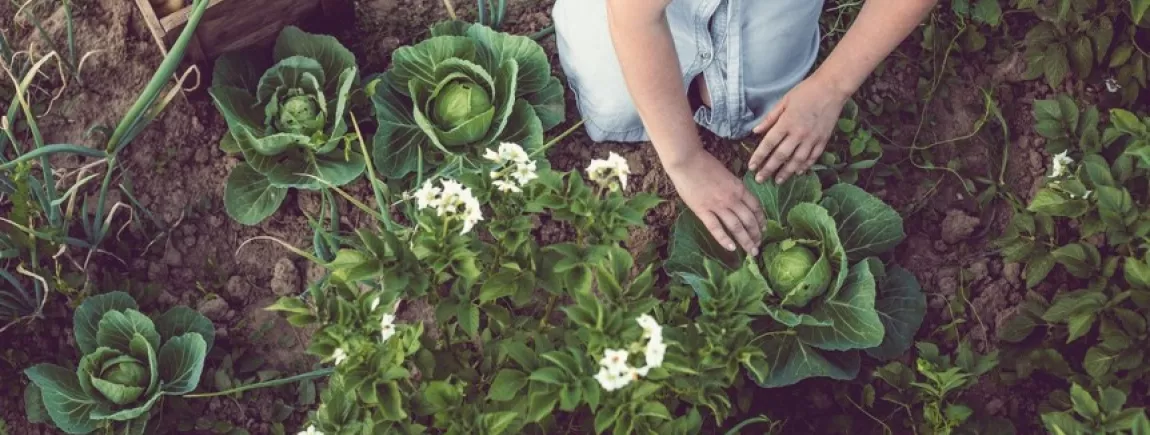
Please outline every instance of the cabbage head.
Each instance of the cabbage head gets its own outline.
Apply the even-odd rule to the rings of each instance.
[[[373,150],[373,161],[381,176],[392,179],[401,178],[419,170],[429,171],[452,157],[478,158],[484,150],[502,142],[517,143],[530,152],[542,147],[544,132],[557,126],[565,117],[564,89],[558,78],[553,76],[548,57],[541,46],[530,38],[498,32],[485,26],[452,21],[439,24],[432,28],[431,37],[413,46],[400,47],[392,55],[392,62],[387,71],[367,84],[367,92],[371,96],[378,124]]]
[[[87,298],[74,313],[74,331],[76,343],[83,355],[74,371],[52,364],[39,364],[24,371],[32,382],[25,397],[40,398],[52,423],[62,431],[71,434],[86,434],[105,428],[114,428],[116,433],[142,433],[151,415],[152,409],[162,396],[187,394],[196,388],[202,373],[205,358],[214,341],[214,328],[211,322],[197,312],[186,307],[175,307],[154,320],[140,312],[135,301],[124,292],[112,292]]]
[[[331,36],[308,34],[295,27],[287,27],[280,33],[272,53],[249,51],[225,54],[216,62],[210,94],[227,121],[229,132],[220,145],[227,152],[241,155],[244,160],[229,176],[225,192],[225,203],[228,214],[241,223],[254,226],[278,210],[290,188],[315,190],[347,184],[360,176],[365,169],[365,159],[355,148],[344,146],[349,127],[346,118],[351,102],[351,92],[360,82],[355,56]]]
[[[760,337],[762,356],[742,362],[750,376],[763,387],[781,387],[815,376],[846,380],[857,377],[863,352],[877,359],[893,359],[908,350],[925,313],[925,298],[914,275],[898,266],[888,267],[876,257],[891,250],[905,238],[902,217],[887,204],[856,186],[840,183],[824,190],[816,175],[795,177],[781,185],[756,183],[750,173],[743,182],[759,200],[767,218],[760,258],[729,252],[716,243],[696,216],[687,211],[679,217],[673,229],[670,253],[665,269],[692,287],[703,302],[730,291],[761,295],[762,309],[754,311],[748,334]],[[728,282],[739,282],[734,289],[717,288]],[[712,313],[713,318],[726,318],[725,313]]]

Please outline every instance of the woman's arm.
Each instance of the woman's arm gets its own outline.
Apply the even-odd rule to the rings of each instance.
[[[736,250],[736,242],[746,251],[757,255],[763,220],[762,208],[758,201],[724,165],[703,149],[687,97],[671,32],[664,11],[671,0],[608,0],[608,20],[614,46],[628,89],[649,136],[664,167],[684,202],[700,219],[719,243],[731,251]]]
[[[789,92],[756,129],[755,133],[766,135],[749,162],[751,171],[758,170],[757,179],[761,182],[777,173],[776,182],[781,183],[792,175],[805,171],[821,156],[845,102],[854,94],[873,71],[918,25],[936,4],[938,0],[867,0],[853,25],[825,61],[812,75]]]

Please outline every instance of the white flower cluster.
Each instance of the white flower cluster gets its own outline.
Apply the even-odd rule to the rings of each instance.
[[[392,312],[383,313],[381,317],[381,342],[385,342],[396,334],[396,326],[395,322],[396,318],[394,313],[398,308],[400,302],[398,299],[391,311]],[[380,298],[376,297],[371,301],[370,311],[375,312],[378,308],[380,304]]]
[[[309,425],[306,430],[299,432],[298,435],[324,435],[324,433],[318,430],[313,426],[315,425]]]
[[[642,338],[647,340],[643,351],[645,362],[645,366],[637,368],[629,365],[630,352],[620,349],[606,349],[603,358],[599,361],[600,369],[595,378],[605,391],[614,391],[622,388],[641,377],[647,376],[651,369],[662,366],[666,353],[667,347],[663,340],[662,328],[652,316],[644,314],[635,320],[643,330]]]
[[[348,358],[348,354],[346,352],[343,348],[336,348],[333,352],[332,357],[334,364],[338,366],[344,362]]]
[[[480,205],[470,189],[453,180],[441,180],[441,187],[436,187],[432,181],[428,179],[414,195],[419,210],[434,209],[439,217],[458,218],[462,220],[463,224],[462,234],[468,233],[479,221],[483,220]]]
[[[518,193],[530,182],[538,178],[536,162],[530,159],[529,155],[517,144],[504,142],[499,145],[498,149],[487,149],[484,158],[499,165],[498,169],[489,173],[494,186],[502,192]]]
[[[1076,162],[1068,156],[1068,151],[1063,151],[1062,153],[1055,155],[1052,159],[1051,168],[1052,166],[1050,178],[1059,178],[1070,173],[1070,166]]]
[[[614,190],[618,188],[626,190],[628,177],[631,173],[627,161],[616,153],[611,152],[606,160],[598,159],[592,160],[587,168],[588,178],[603,188]]]

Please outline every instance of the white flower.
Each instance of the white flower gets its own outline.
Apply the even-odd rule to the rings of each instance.
[[[538,178],[537,172],[537,165],[535,161],[528,161],[524,162],[518,162],[515,169],[510,175],[515,178],[521,187]]]
[[[615,189],[614,188],[616,182],[622,190],[626,190],[627,181],[630,171],[627,161],[616,153],[611,152],[606,160],[596,159],[591,161],[587,169],[589,179],[596,183],[603,188]]]
[[[1107,91],[1111,93],[1115,93],[1122,89],[1122,86],[1118,83],[1116,79],[1112,77],[1108,77],[1110,78],[1105,79],[1105,84]]]
[[[652,340],[648,342],[644,351],[644,355],[646,364],[646,368],[656,368],[662,366],[666,353],[667,347],[665,343],[661,340]]]
[[[481,208],[477,200],[471,193],[470,189],[467,189],[462,199],[465,208],[463,216],[463,225],[462,234],[467,234],[478,222],[483,220]]]
[[[421,210],[429,208],[435,208],[439,207],[441,189],[433,185],[432,181],[427,180],[419,190],[414,193],[417,204],[417,208]]]
[[[499,156],[504,159],[505,162],[525,163],[531,160],[529,156],[520,145],[512,143],[504,142],[499,145]]]
[[[395,335],[396,331],[395,321],[396,319],[394,314],[383,314],[381,318],[381,341],[385,342],[393,336]]]
[[[492,185],[502,192],[515,193],[519,193],[523,190],[515,183],[510,181],[502,180],[495,180]]]
[[[315,425],[309,425],[306,430],[299,432],[298,435],[324,435],[324,433],[320,431],[317,430],[314,426]]]
[[[620,376],[605,367],[601,367],[595,378],[603,389],[608,392],[617,390],[625,386],[630,383],[630,379],[626,377]]]
[[[483,156],[484,159],[500,164],[505,163],[501,155],[494,149],[488,148],[485,152]]]
[[[1069,172],[1069,165],[1073,164],[1075,161],[1068,156],[1068,151],[1064,151],[1052,158],[1052,168],[1050,178],[1058,178],[1068,174]]]
[[[379,297],[375,297],[371,302],[370,307],[370,311],[374,312],[379,306],[381,302],[380,298]]]
[[[333,353],[332,356],[335,365],[339,365],[343,362],[348,358],[346,351],[342,348],[336,348]]]
[[[661,337],[662,333],[662,328],[653,317],[647,314],[643,314],[636,319],[637,322],[643,330],[643,338]]]
[[[613,369],[626,366],[630,355],[628,351],[620,349],[606,349],[603,357],[599,362],[601,366]]]

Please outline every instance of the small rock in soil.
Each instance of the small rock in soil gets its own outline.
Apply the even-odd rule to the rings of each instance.
[[[237,300],[246,301],[250,293],[251,287],[239,276],[233,276],[227,281],[225,290],[229,296]]]
[[[227,302],[221,298],[218,297],[205,300],[200,303],[197,310],[206,317],[214,322],[221,322],[226,320],[229,309]]]
[[[171,266],[178,266],[182,265],[182,253],[173,245],[175,244],[169,242],[167,245],[167,250],[164,255],[163,260],[164,264]]]
[[[271,290],[277,295],[282,296],[296,295],[301,292],[300,281],[298,271],[294,264],[287,258],[280,258],[273,267],[273,276],[270,283]]]
[[[168,268],[165,264],[158,262],[152,262],[148,264],[148,279],[151,281],[162,281],[166,279],[168,275]]]
[[[988,268],[987,261],[988,260],[984,259],[980,261],[972,264],[967,268],[971,275],[971,281],[976,282],[988,276]]]
[[[948,211],[942,223],[942,240],[950,244],[954,244],[965,239],[971,235],[976,227],[980,224],[980,219],[969,215],[962,211],[953,209]]]
[[[1009,283],[1013,285],[1018,286],[1022,284],[1020,279],[1022,267],[1020,263],[1010,262],[1012,263],[1005,263],[1003,267],[1002,274],[1003,278]]]

